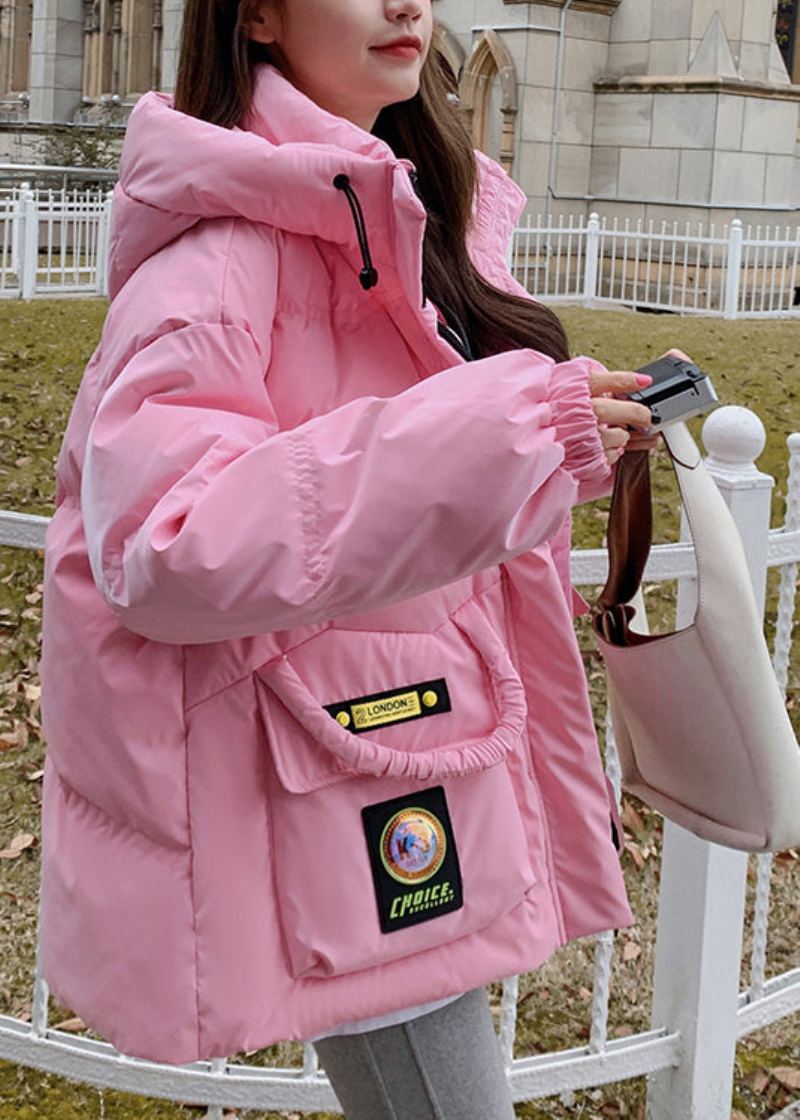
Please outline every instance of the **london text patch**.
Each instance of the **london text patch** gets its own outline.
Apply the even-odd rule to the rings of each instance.
[[[406,686],[383,692],[325,705],[325,709],[345,728],[356,734],[381,726],[422,718],[452,710],[446,682],[443,678]]]
[[[463,892],[458,856],[443,787],[438,786],[364,807],[361,811],[378,907],[381,931],[387,933],[431,919],[463,907]]]

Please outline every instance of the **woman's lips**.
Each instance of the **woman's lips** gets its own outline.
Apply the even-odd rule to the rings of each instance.
[[[416,59],[420,55],[420,50],[417,46],[411,45],[401,45],[397,46],[375,47],[370,49],[387,56],[410,60]]]

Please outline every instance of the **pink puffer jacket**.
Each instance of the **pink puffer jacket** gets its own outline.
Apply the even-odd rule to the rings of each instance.
[[[47,534],[43,647],[43,709],[48,747],[44,777],[41,928],[43,973],[55,995],[124,1053],[175,1063],[250,1050],[457,993],[535,967],[569,939],[633,923],[614,840],[622,835],[601,761],[574,631],[568,569],[570,507],[608,491],[611,479],[588,396],[586,357],[558,364],[534,350],[518,350],[469,363],[437,332],[437,314],[420,292],[424,211],[409,176],[414,167],[370,134],[316,106],[269,65],[260,65],[253,110],[242,128],[224,129],[177,112],[163,92],[143,95],[130,117],[115,197],[109,313],[72,411],[57,469],[57,508]],[[482,156],[470,251],[486,278],[515,291],[503,252],[524,199],[497,164]]]

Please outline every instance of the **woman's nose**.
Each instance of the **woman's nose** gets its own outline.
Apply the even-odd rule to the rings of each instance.
[[[422,0],[386,0],[385,8],[387,16],[393,20],[397,20],[404,17],[413,19],[417,19],[421,17],[423,10],[423,4]]]

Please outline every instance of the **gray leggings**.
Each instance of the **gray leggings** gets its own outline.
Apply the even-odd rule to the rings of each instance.
[[[436,1010],[404,1023],[350,1035],[328,1036],[313,1044],[348,1120],[514,1120],[515,1113],[485,988],[477,988]]]

